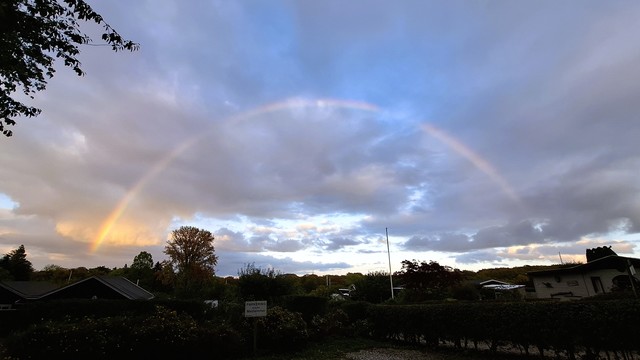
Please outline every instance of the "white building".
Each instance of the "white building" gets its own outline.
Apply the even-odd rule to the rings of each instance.
[[[640,282],[635,274],[635,268],[640,267],[640,259],[619,256],[615,255],[609,255],[586,262],[588,263],[560,269],[538,271],[527,273],[534,285],[537,298],[550,298],[564,300],[578,299],[616,291],[631,290],[635,287],[635,291],[640,295]]]

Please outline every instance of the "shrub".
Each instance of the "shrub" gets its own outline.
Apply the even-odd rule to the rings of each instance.
[[[13,335],[6,339],[7,356],[23,359],[34,359],[49,358],[51,354],[68,359],[109,359],[116,358],[149,357],[162,359],[183,357],[200,356],[207,351],[214,351],[220,358],[227,358],[239,352],[239,334],[223,324],[216,326],[199,326],[191,316],[185,313],[180,313],[157,305],[153,313],[145,315],[97,318],[85,316],[79,319],[68,317],[61,320],[49,320]]]
[[[309,338],[306,324],[301,315],[297,313],[289,311],[280,307],[274,307],[269,309],[266,317],[254,318],[253,321],[257,321],[258,330],[258,344],[261,349],[268,349],[276,351],[290,350],[298,347],[306,342]],[[252,326],[247,322],[248,328]]]
[[[283,307],[290,311],[300,313],[305,321],[305,322],[310,323],[314,317],[319,315],[321,316],[325,314],[327,309],[328,299],[324,297],[312,296],[304,296],[290,295],[292,296],[287,296],[282,299]]]
[[[337,309],[323,316],[319,315],[314,316],[311,322],[311,328],[315,337],[322,337],[326,336],[339,335],[343,334],[349,325],[349,319],[347,315],[343,310]]]

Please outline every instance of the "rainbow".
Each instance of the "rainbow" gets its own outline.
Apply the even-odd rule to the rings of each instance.
[[[178,145],[170,152],[154,164],[150,170],[122,197],[116,206],[103,221],[96,237],[91,241],[90,252],[95,253],[108,237],[114,227],[126,211],[127,207],[140,191],[153,179],[166,169],[173,161],[187,150],[207,136],[208,130],[197,134]],[[238,122],[248,120],[255,117],[269,113],[298,108],[314,108],[345,109],[369,112],[381,112],[380,108],[374,104],[358,101],[338,99],[318,99],[292,98],[283,101],[267,104],[251,110],[227,117],[224,121]],[[520,200],[513,189],[508,183],[489,162],[450,135],[431,125],[426,124],[422,127],[427,134],[441,141],[459,155],[468,160],[479,170],[491,178],[511,199],[520,205]]]
[[[102,223],[99,231],[96,237],[91,241],[90,248],[90,253],[95,253],[105,241],[114,227],[125,212],[130,203],[144,187],[178,157],[195,144],[206,137],[208,131],[204,131],[186,140],[157,162],[154,165],[120,200],[116,206],[109,214]],[[339,108],[372,112],[378,112],[379,108],[375,105],[364,102],[350,100],[334,99],[316,99],[292,98],[283,101],[272,103],[226,118],[225,121],[237,122],[247,120],[265,114],[285,110],[297,108]]]
[[[501,176],[492,164],[487,160],[483,158],[455,138],[440,129],[428,124],[423,124],[422,126],[425,132],[437,139],[446,145],[459,155],[471,162],[477,169],[484,173],[495,182],[510,199],[520,206],[521,206],[521,201],[515,191],[505,178]]]

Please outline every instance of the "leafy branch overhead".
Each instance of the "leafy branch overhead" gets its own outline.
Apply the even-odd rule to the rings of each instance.
[[[139,49],[139,44],[125,39],[83,0],[0,0],[0,132],[6,136],[11,136],[13,132],[6,127],[16,123],[16,117],[35,117],[42,111],[17,100],[15,95],[19,90],[32,99],[35,93],[46,88],[47,80],[53,77],[55,72],[54,64],[56,59],[62,60],[65,66],[72,68],[75,73],[80,76],[85,75],[77,56],[80,52],[79,45],[90,44],[93,40],[80,29],[79,21],[95,22],[103,27],[102,41],[114,51],[134,51]]]

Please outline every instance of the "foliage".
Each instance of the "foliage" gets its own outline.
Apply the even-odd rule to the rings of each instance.
[[[398,339],[413,343],[421,339],[434,347],[443,341],[449,341],[459,347],[464,343],[487,343],[494,352],[502,344],[521,347],[527,354],[530,349],[535,349],[542,355],[545,351],[552,350],[558,353],[564,352],[574,359],[577,351],[594,354],[604,351],[639,351],[640,347],[631,329],[640,322],[640,302],[636,301],[620,300],[618,301],[597,301],[560,303],[554,302],[507,302],[445,303],[424,305],[394,306],[377,305],[370,308],[369,313],[374,335],[379,338]]]
[[[131,267],[133,269],[145,270],[146,269],[151,270],[154,264],[153,259],[151,254],[145,251],[141,251],[139,254],[134,257]]]
[[[28,281],[30,278],[34,270],[30,261],[26,259],[26,251],[23,244],[18,247],[18,248],[11,251],[0,258],[0,268],[6,270],[10,279],[18,281]]]
[[[128,279],[146,289],[153,289],[156,287],[154,283],[155,277],[153,267],[154,265],[152,255],[146,251],[142,251],[134,257],[132,264],[125,275]]]
[[[215,249],[213,245],[214,237],[209,231],[190,226],[183,226],[171,232],[171,239],[168,241],[164,251],[171,259],[171,263],[177,268],[178,272],[188,272],[197,269],[205,270],[213,273],[218,259],[215,253]]]
[[[367,319],[369,315],[369,310],[373,305],[370,303],[362,301],[346,301],[348,302],[343,302],[338,305],[340,310],[344,311],[352,322]]]
[[[336,309],[324,315],[317,314],[313,317],[310,322],[312,333],[317,337],[323,337],[339,335],[344,335],[349,325],[349,317],[342,309]]]
[[[317,289],[321,286],[324,286],[326,282],[324,278],[314,274],[305,274],[300,278],[299,282],[302,289],[307,294]]]
[[[92,39],[80,29],[79,21],[92,22],[102,26],[104,31],[101,37],[105,44],[115,51],[126,50],[133,51],[139,48],[138,44],[123,38],[97,13],[83,0],[15,0],[0,2],[0,131],[6,136],[12,136],[12,131],[4,128],[9,125],[14,125],[16,116],[34,117],[42,110],[27,105],[14,98],[14,93],[20,91],[33,99],[34,93],[45,89],[48,79],[52,78],[55,72],[54,64],[56,59],[62,60],[65,66],[69,67],[79,76],[84,74],[77,56],[80,52],[79,45],[92,43]]]
[[[371,272],[356,280],[355,284],[355,290],[350,293],[350,297],[355,300],[366,301],[373,303],[381,303],[392,297],[391,296],[390,279],[388,273],[382,272]]]
[[[61,285],[75,282],[94,276],[100,276],[104,275],[115,276],[126,276],[128,268],[112,270],[104,266],[100,266],[93,268],[80,267],[68,269],[54,264],[50,264],[45,266],[42,270],[34,272],[31,277],[31,280],[36,281],[46,281]]]
[[[290,311],[297,312],[301,314],[304,320],[308,323],[316,316],[325,314],[327,310],[328,298],[324,297],[300,295],[290,295],[282,298],[282,306]]]
[[[239,270],[239,276],[237,284],[240,295],[243,300],[267,300],[271,302],[282,296],[291,294],[293,289],[293,284],[290,277],[282,274],[277,270],[270,268],[265,269],[257,267],[252,263],[244,265],[246,266]]]
[[[471,283],[465,283],[461,284],[451,287],[451,295],[454,299],[461,300],[467,300],[469,301],[478,300],[481,298],[480,291],[477,286]]]
[[[260,347],[264,349],[270,349],[276,351],[290,350],[306,343],[309,337],[307,329],[307,324],[299,313],[289,311],[277,306],[269,309],[266,317],[255,318],[259,329],[258,342]]]
[[[402,297],[406,302],[418,302],[426,300],[443,299],[449,295],[447,292],[451,287],[459,284],[463,280],[462,271],[447,266],[443,266],[434,261],[427,262],[425,261],[419,262],[416,260],[404,260],[402,263],[402,270],[396,274],[402,284],[406,288]]]
[[[157,263],[154,267],[154,289],[166,292],[171,292],[174,290],[176,282],[176,275],[171,262],[165,260],[161,263]]]
[[[209,231],[190,226],[184,226],[172,231],[171,236],[166,245],[164,251],[170,258],[170,263],[174,266],[177,271],[176,284],[177,291],[184,297],[196,297],[203,296],[199,290],[208,285],[213,279],[218,258],[215,254],[215,249],[213,243],[214,237]]]
[[[233,354],[239,353],[240,338],[237,332],[223,324],[206,324],[201,327],[191,316],[158,305],[150,314],[99,318],[88,316],[77,319],[68,317],[60,321],[45,321],[34,326],[25,331],[18,332],[7,338],[6,345],[8,354],[14,357],[24,359],[33,359],[48,358],[51,354],[68,359],[100,359],[146,357],[165,359],[182,357],[191,358],[207,352],[217,354],[219,358],[229,358]]]

